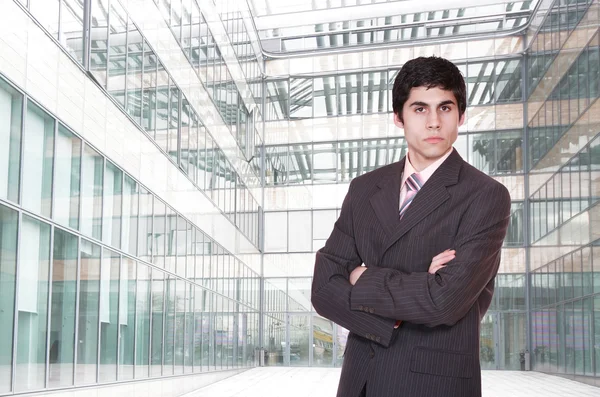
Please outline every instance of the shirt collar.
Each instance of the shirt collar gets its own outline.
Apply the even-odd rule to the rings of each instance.
[[[433,163],[420,172],[418,173],[421,180],[424,186],[427,181],[441,165],[450,155],[454,151],[454,147],[444,155],[444,156],[437,160]],[[411,163],[409,158],[409,154],[407,154],[405,163],[404,170],[402,177],[402,181],[401,188],[403,188],[408,177],[414,173],[417,172]]]

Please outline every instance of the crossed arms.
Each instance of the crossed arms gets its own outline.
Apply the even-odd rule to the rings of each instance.
[[[510,207],[510,196],[502,185],[494,183],[477,192],[460,223],[455,239],[456,258],[446,266],[440,266],[432,272],[404,273],[391,268],[371,267],[355,272],[355,286],[349,281],[354,269],[363,264],[354,239],[352,207],[352,183],[342,206],[340,216],[325,246],[317,253],[312,288],[312,303],[318,313],[357,334],[370,339],[384,346],[389,346],[396,319],[432,327],[444,324],[453,325],[466,315],[488,283],[492,280],[498,269],[501,246],[507,230]]]

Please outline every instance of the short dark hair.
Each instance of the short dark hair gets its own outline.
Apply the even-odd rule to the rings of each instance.
[[[466,88],[464,79],[460,71],[453,63],[441,57],[432,56],[430,57],[420,57],[410,60],[402,67],[395,80],[392,92],[393,98],[393,111],[403,122],[402,111],[403,107],[409,96],[412,88],[421,87],[433,88],[437,87],[445,90],[452,91],[456,99],[460,116],[464,115],[466,108]]]

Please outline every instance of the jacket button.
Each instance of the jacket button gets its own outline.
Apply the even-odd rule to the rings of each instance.
[[[381,340],[381,338],[380,337],[376,337],[376,342],[378,342],[378,344]]]
[[[369,313],[372,313],[370,314],[374,313],[374,309],[373,308],[369,308]]]
[[[359,305],[358,308],[360,311],[363,311],[364,309],[363,305]]]
[[[365,312],[369,312],[369,308],[367,307],[365,307],[364,310]]]

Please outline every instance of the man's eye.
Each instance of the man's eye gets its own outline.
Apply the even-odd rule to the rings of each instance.
[[[442,106],[441,109],[443,111],[450,111],[450,107],[448,106]]]
[[[423,107],[419,107],[414,110],[417,112],[423,112],[424,110],[424,108]]]

